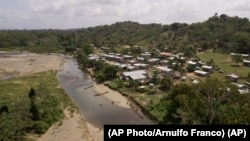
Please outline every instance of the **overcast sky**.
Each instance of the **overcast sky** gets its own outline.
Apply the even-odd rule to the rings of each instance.
[[[133,21],[141,23],[153,23],[170,24],[175,22],[186,23],[203,22],[216,13],[219,15],[224,14],[231,16],[236,16],[250,18],[250,0],[0,0],[0,29],[64,29],[90,27],[100,25],[110,24],[123,21]]]

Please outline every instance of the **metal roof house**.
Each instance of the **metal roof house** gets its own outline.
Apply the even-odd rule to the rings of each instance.
[[[228,74],[230,75],[225,75],[225,79],[229,80],[236,83],[237,81],[238,83],[238,80],[239,76],[235,74]]]
[[[156,67],[159,71],[160,69],[160,72],[169,76],[169,77],[173,77],[175,73],[175,71],[174,70],[169,68],[166,66],[158,66],[160,67]]]
[[[203,71],[205,71],[211,73],[213,71],[213,67],[211,66],[203,65],[202,67]]]
[[[243,65],[249,67],[250,67],[250,60],[243,60]]]
[[[135,71],[123,72],[122,75],[123,79],[127,79],[128,78],[134,80],[139,80],[146,79],[147,78],[146,73],[147,75],[147,72],[143,70],[139,70]]]
[[[204,77],[208,76],[210,74],[208,72],[199,70],[197,70],[193,72],[195,73],[195,74],[199,76]]]

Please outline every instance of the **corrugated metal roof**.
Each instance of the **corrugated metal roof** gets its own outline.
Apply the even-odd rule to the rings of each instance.
[[[137,80],[144,79],[146,78],[146,76],[142,74],[137,74],[139,75],[132,75],[128,76],[133,80]]]
[[[140,75],[146,74],[146,71],[142,70],[139,70],[135,71],[123,72],[122,74],[125,76]]]
[[[195,72],[195,73],[199,74],[206,75],[208,72],[197,70],[193,72]]]

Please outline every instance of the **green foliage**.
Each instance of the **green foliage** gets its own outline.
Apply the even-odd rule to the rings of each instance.
[[[148,24],[140,24],[136,22],[127,21],[123,22],[119,22],[109,25],[105,25],[93,27],[71,30],[11,30],[13,31],[5,30],[0,31],[0,48],[20,47],[24,50],[30,50],[38,52],[54,52],[60,50],[63,52],[69,49],[81,48],[85,54],[89,54],[93,52],[93,48],[89,45],[93,43],[96,47],[109,46],[113,52],[118,45],[128,45],[132,46],[136,45],[140,45],[148,47],[156,47],[163,51],[178,51],[183,52],[186,57],[194,57],[198,47],[203,50],[212,49],[217,52],[223,52],[227,53],[232,52],[245,53],[250,52],[250,24],[248,18],[240,18],[236,16],[230,17],[225,14],[219,15],[214,15],[204,22],[190,24],[182,23],[175,23],[168,25],[154,24],[156,23]],[[140,54],[143,51],[139,48],[130,48],[129,51],[134,55]]]
[[[64,116],[62,107],[63,108],[73,105],[72,102],[62,88],[58,88],[59,83],[58,82],[53,71],[48,71],[50,72],[45,72],[34,74],[30,76],[21,77],[4,80],[0,80],[0,92],[1,90],[0,99],[1,99],[0,104],[1,109],[0,116],[0,131],[2,132],[0,135],[0,140],[25,140],[24,135],[31,132],[39,133],[43,133],[54,123],[61,120]]]
[[[105,81],[106,80],[106,76],[105,75],[102,71],[99,71],[95,73],[94,76],[97,82],[97,83],[101,83]]]
[[[163,91],[167,91],[171,89],[170,88],[173,86],[173,82],[171,78],[167,76],[165,76],[165,77],[161,79],[160,85],[160,89]]]
[[[159,84],[159,74],[158,70],[154,70],[152,73],[152,80],[151,78],[152,83],[156,84],[155,85]]]
[[[248,82],[250,82],[250,72],[248,72],[247,79]]]
[[[106,64],[103,69],[103,72],[105,75],[106,80],[110,80],[116,78],[118,70],[118,67],[113,65]]]
[[[194,69],[196,69],[194,65],[188,65],[187,68],[187,72],[192,72],[196,70]]]
[[[242,55],[233,55],[232,57],[232,61],[234,61],[238,66],[238,63],[243,62],[243,60],[241,56]]]
[[[105,64],[103,63],[105,62],[99,61],[95,61],[93,64],[93,70],[96,71],[101,71],[103,68]]]
[[[35,123],[34,121],[33,128],[34,128],[36,133],[41,134],[45,133],[50,126],[49,124],[43,121],[36,121]]]
[[[92,52],[93,54],[93,47],[92,47],[88,44],[84,46],[83,47],[83,52],[87,55],[91,54]]]
[[[168,95],[162,98],[161,102],[166,101],[161,104],[164,105],[168,102],[168,105],[164,110],[159,102],[158,105],[153,105],[153,109],[151,106],[151,110],[157,113],[157,107],[159,111],[165,111],[165,114],[163,118],[163,123],[174,124],[250,124],[250,116],[245,113],[249,112],[249,102],[248,100],[250,97],[249,95],[243,95],[239,94],[235,86],[223,82],[215,78],[208,78],[204,81],[196,85],[178,84],[172,87]]]

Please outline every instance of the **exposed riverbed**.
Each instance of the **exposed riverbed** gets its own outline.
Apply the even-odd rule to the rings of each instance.
[[[92,79],[85,78],[82,72],[78,67],[77,62],[73,59],[69,59],[64,65],[63,71],[58,72],[57,76],[60,83],[64,89],[69,95],[73,101],[78,107],[83,114],[86,120],[92,124],[101,128],[105,124],[153,124],[153,122],[147,117],[143,115],[143,116],[138,115],[132,108],[125,108],[115,105],[108,99],[102,95],[97,96],[95,91],[93,87],[92,88],[93,83]]]

